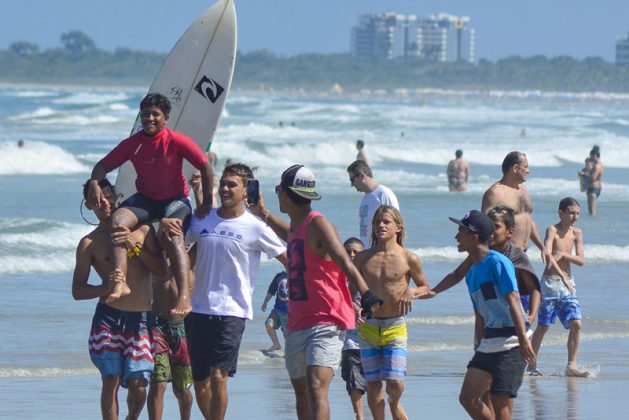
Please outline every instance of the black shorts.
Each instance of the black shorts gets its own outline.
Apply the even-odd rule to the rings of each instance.
[[[192,312],[184,319],[192,370],[192,376],[195,381],[205,380],[209,377],[211,368],[229,371],[229,376],[234,376],[236,372],[240,343],[245,327],[245,319],[232,316],[219,316],[196,313]]]
[[[490,393],[496,395],[507,395],[512,398],[516,398],[519,389],[522,383],[526,363],[521,358],[519,346],[507,351],[492,353],[475,352],[474,356],[467,366],[469,368],[476,368],[487,372],[492,375],[492,382],[490,388]]]
[[[601,188],[598,188],[588,187],[586,193],[586,195],[596,195],[597,199],[600,196],[601,192]]]
[[[190,202],[187,196],[183,196],[165,200],[154,200],[146,197],[139,193],[136,193],[123,202],[120,206],[128,209],[134,213],[140,223],[157,221],[165,217],[172,218],[176,218],[182,221],[183,225],[184,231],[187,229],[192,211]]]
[[[346,389],[348,394],[355,390],[359,390],[363,394],[366,392],[367,384],[362,367],[359,349],[342,350],[341,372],[342,378],[346,383]]]

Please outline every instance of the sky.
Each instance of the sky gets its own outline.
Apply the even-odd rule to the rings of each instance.
[[[540,54],[548,56],[568,55],[579,59],[596,55],[613,62],[615,41],[629,32],[629,0],[333,0],[236,0],[238,20],[238,47],[241,53],[263,48],[280,55],[290,56],[301,53],[349,53],[351,28],[360,14],[390,12],[423,16],[440,12],[471,17],[470,25],[476,32],[476,56],[494,61],[512,55],[530,56]],[[0,16],[0,49],[5,49],[14,41],[27,41],[37,44],[43,49],[60,47],[60,34],[72,30],[81,30],[94,40],[98,48],[111,51],[117,47],[168,52],[185,30],[215,0],[3,0]]]

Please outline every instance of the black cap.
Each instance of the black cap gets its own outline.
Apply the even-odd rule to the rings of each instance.
[[[451,221],[470,230],[478,235],[483,240],[489,240],[495,229],[495,225],[491,218],[477,210],[471,210],[460,220],[450,217],[449,218]]]

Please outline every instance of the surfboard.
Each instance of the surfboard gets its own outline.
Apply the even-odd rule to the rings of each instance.
[[[161,93],[169,98],[172,108],[167,126],[176,131],[182,132],[196,141],[202,150],[208,151],[221,115],[231,85],[236,55],[237,33],[237,24],[234,0],[219,0],[192,23],[171,50],[149,89],[149,93]],[[115,186],[117,195],[117,205],[136,192],[135,182],[136,174],[134,167],[129,161],[120,167]],[[195,169],[185,160],[183,170],[188,180]],[[138,115],[131,133],[136,133],[143,129]]]

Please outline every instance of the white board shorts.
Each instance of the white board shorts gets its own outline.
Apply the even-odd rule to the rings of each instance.
[[[341,330],[337,325],[318,325],[316,326],[302,330],[286,330],[285,339],[285,363],[290,379],[296,379],[301,378],[306,376],[307,366],[320,366],[329,367],[334,370],[338,368],[340,364],[345,335],[345,330]]]

